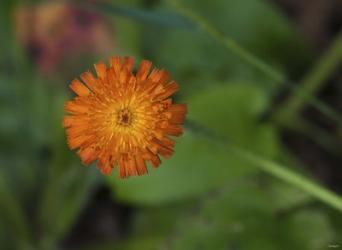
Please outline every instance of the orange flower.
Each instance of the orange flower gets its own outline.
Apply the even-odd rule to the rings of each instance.
[[[134,59],[130,57],[111,57],[109,68],[102,62],[95,64],[97,79],[89,71],[80,75],[83,82],[77,79],[73,80],[70,87],[77,95],[74,100],[66,102],[64,110],[70,114],[65,116],[63,123],[66,130],[69,147],[73,149],[79,148],[78,153],[83,163],[87,165],[96,160],[98,168],[105,174],[110,174],[115,165],[118,164],[120,177],[124,178],[134,175],[142,175],[147,173],[146,161],[150,162],[155,169],[161,163],[159,154],[166,158],[170,157],[173,153],[174,141],[168,137],[182,135],[182,125],[184,121],[187,109],[185,104],[173,104],[171,97],[179,88],[176,82],[170,81],[168,73],[162,69],[153,69],[150,74],[151,62],[143,60],[136,74],[132,73]]]

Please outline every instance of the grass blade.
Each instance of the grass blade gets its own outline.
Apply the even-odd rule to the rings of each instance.
[[[236,155],[242,159],[253,164],[265,172],[305,192],[315,198],[334,208],[342,213],[342,197],[299,174],[287,167],[258,155],[250,151],[243,148],[237,146],[231,143],[225,138],[220,135],[218,135],[209,129],[193,121],[188,121],[186,125],[192,132],[196,133],[200,136],[204,136],[213,139],[213,142],[220,143],[220,145]]]
[[[293,95],[284,102],[281,107],[276,114],[275,118],[287,122],[295,115],[298,113],[305,103],[305,100],[316,93],[320,89],[322,85],[329,76],[341,65],[342,61],[342,31],[337,37],[325,54],[322,57],[302,81],[300,84],[300,91],[296,91]],[[330,109],[325,109],[325,107],[321,105],[320,110],[331,117],[338,117],[338,113],[337,115],[336,112],[332,113]],[[312,99],[311,102],[315,101],[316,108],[320,103]],[[342,119],[337,120],[342,128]]]

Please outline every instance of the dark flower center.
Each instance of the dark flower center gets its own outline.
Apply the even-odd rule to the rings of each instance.
[[[128,126],[132,124],[132,112],[126,108],[121,110],[117,113],[117,121],[118,125],[124,126]]]

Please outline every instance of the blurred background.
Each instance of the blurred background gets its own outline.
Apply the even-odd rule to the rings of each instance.
[[[1,0],[0,5],[0,249],[41,249],[128,250],[177,249],[192,250],[295,249],[306,250],[337,249],[342,247],[342,213],[315,199],[308,193],[272,176],[222,145],[226,143],[243,148],[263,159],[281,163],[287,168],[337,193],[342,193],[341,115],[342,105],[342,73],[341,68],[342,48],[342,0],[181,0],[177,1],[149,0],[83,1]],[[166,68],[180,85],[181,90],[176,97],[177,101],[187,103],[189,107],[189,121],[184,134],[177,142],[174,156],[169,160],[165,160],[157,170],[150,168],[149,175],[122,180],[118,179],[116,170],[111,177],[103,177],[95,167],[84,167],[74,152],[68,150],[62,123],[64,101],[73,96],[67,84],[98,61],[107,61],[111,55],[132,55],[139,61],[143,59],[151,60],[157,67]],[[229,44],[230,38],[257,58],[259,63]],[[271,71],[260,67],[260,59]],[[297,94],[298,85],[305,94]]]

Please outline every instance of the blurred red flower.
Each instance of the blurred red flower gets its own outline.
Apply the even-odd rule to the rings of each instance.
[[[77,56],[83,53],[94,53],[95,54],[107,52],[113,47],[108,25],[101,16],[65,3],[43,3],[38,5],[21,7],[16,11],[16,29],[19,40],[27,50],[29,55],[34,62],[39,72],[43,74],[48,74],[54,72],[65,60],[71,56]]]

